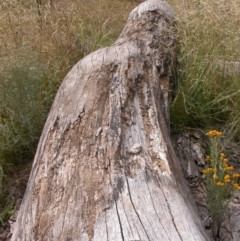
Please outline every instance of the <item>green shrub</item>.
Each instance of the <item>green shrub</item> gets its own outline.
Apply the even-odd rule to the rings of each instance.
[[[10,165],[21,165],[32,160],[40,134],[44,124],[52,97],[51,94],[52,89],[48,85],[46,82],[46,75],[47,71],[46,66],[42,65],[39,63],[22,63],[22,65],[10,67],[10,68],[0,75],[0,162],[4,168]]]

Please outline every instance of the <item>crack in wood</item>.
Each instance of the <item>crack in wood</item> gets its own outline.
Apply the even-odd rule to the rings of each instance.
[[[180,240],[184,241],[183,240],[178,229],[176,225],[175,220],[170,207],[168,200],[160,184],[159,187],[160,188],[162,192],[167,205],[167,207],[169,211],[168,213],[169,213],[172,219],[172,222],[178,235],[180,239]],[[161,183],[160,177],[159,180]]]
[[[163,226],[160,218],[156,210],[152,196],[150,191],[147,179],[147,168],[145,171],[145,177],[146,183],[149,193],[152,203],[152,206],[156,214],[161,225],[163,229],[166,234],[166,237],[167,235],[169,241],[171,241],[170,237],[169,237],[167,232],[164,226],[164,224]]]
[[[132,229],[132,225],[131,227],[128,216],[128,213],[126,212],[124,203],[122,200],[122,204],[125,215],[128,223],[133,237],[134,237],[134,233]],[[141,235],[139,233],[138,229],[135,230],[137,231],[139,238]]]
[[[107,212],[105,211],[110,210],[111,207],[109,206],[105,208],[101,211],[103,212]]]
[[[119,223],[121,234],[122,240],[124,241],[125,240],[124,237],[122,225],[120,217],[118,210],[117,202],[115,199],[116,210]]]
[[[66,214],[68,212],[64,212],[62,224],[62,231],[64,227]],[[69,202],[66,202],[66,210],[68,210],[68,206]]]
[[[107,237],[107,241],[109,241],[109,236],[108,231],[107,220],[106,211],[105,213],[105,221],[106,231]]]
[[[137,216],[141,225],[142,226],[145,233],[149,241],[151,241],[145,228],[139,215],[137,211],[133,202],[130,190],[130,188],[127,176],[125,174],[126,179],[127,187],[129,194],[130,201]]]

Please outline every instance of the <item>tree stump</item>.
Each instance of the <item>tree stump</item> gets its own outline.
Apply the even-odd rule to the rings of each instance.
[[[174,11],[165,1],[151,0],[142,3],[132,11],[121,35],[112,46],[98,50],[87,56],[77,63],[65,78],[57,93],[40,139],[32,170],[26,191],[17,219],[12,241],[60,241],[161,241],[204,241],[208,239],[186,188],[179,165],[170,141],[169,132],[169,112],[168,107],[173,69],[176,58],[177,46],[175,37],[176,23]]]

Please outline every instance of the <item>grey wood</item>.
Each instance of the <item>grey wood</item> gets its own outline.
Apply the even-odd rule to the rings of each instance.
[[[208,239],[185,186],[180,168],[169,138],[169,117],[168,102],[177,49],[176,38],[176,24],[174,10],[165,1],[151,0],[142,3],[132,11],[123,31],[118,39],[112,46],[96,51],[79,61],[67,75],[59,89],[46,122],[38,147],[27,188],[17,220],[11,241],[88,241],[92,240],[97,241],[156,241],[160,240],[173,241],[202,241]]]

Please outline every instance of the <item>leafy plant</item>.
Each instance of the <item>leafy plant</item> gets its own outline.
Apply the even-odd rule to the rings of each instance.
[[[213,226],[217,225],[221,219],[230,201],[233,194],[234,190],[240,190],[239,182],[240,175],[238,172],[234,171],[234,167],[228,164],[228,159],[223,152],[223,148],[218,139],[222,136],[222,133],[216,130],[212,130],[206,133],[209,137],[209,155],[206,156],[207,162],[207,167],[202,171],[206,176],[207,182],[206,182],[208,198],[208,204],[212,220]]]

